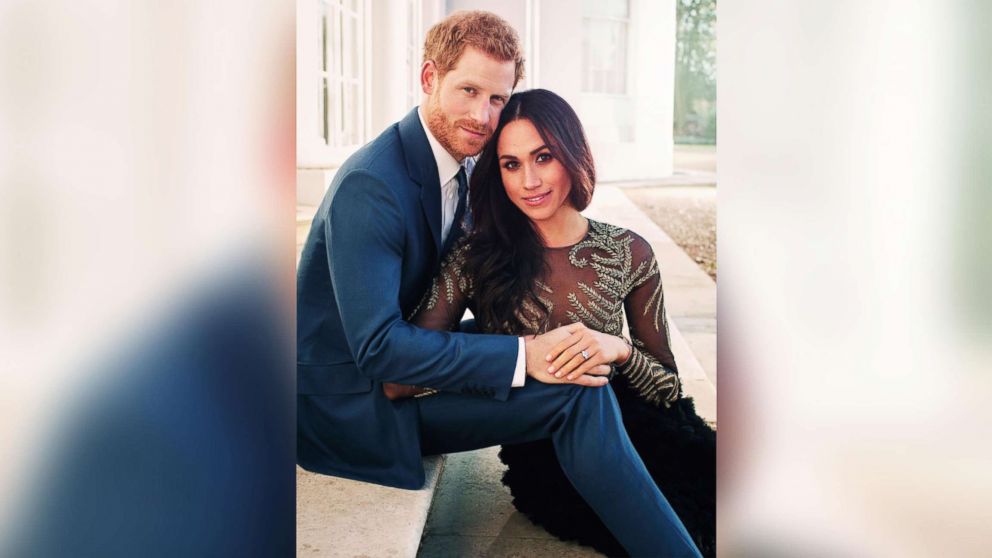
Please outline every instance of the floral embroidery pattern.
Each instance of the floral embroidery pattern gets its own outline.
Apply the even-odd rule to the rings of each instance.
[[[654,281],[643,308],[631,309],[640,314],[636,320],[630,321],[633,352],[627,362],[617,367],[617,371],[644,400],[655,405],[667,405],[681,397],[681,387],[676,369],[665,366],[655,358],[638,334],[641,327],[644,333],[653,327],[655,334],[664,331],[668,349],[671,343],[658,264],[641,239],[636,251],[634,243],[638,237],[625,229],[590,220],[588,234],[580,242],[568,249],[566,265],[571,265],[585,281],[567,279],[573,270],[560,269],[564,260],[556,260],[557,269],[552,268],[552,277],[536,284],[544,309],[529,301],[517,310],[517,316],[531,333],[543,333],[550,328],[556,301],[564,305],[556,319],[569,322],[581,322],[591,329],[618,336],[623,334],[625,300],[633,291]],[[435,311],[442,301],[450,306],[471,299],[474,293],[474,286],[464,270],[468,243],[463,243],[454,249],[445,260],[440,274],[414,314]],[[551,284],[568,285],[567,292],[555,293]],[[559,274],[566,279],[553,280]]]

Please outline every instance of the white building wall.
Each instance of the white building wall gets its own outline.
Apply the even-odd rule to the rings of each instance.
[[[585,128],[589,117],[581,112],[582,54],[582,15],[581,2],[565,0],[537,0],[538,17],[537,42],[539,42],[539,64],[541,69],[540,82],[535,86],[553,91],[563,97],[578,113]]]
[[[420,64],[418,48],[416,61],[408,61],[407,47],[411,40],[421,48],[426,30],[447,13],[444,0],[371,0],[368,12],[366,51],[366,101],[367,113],[361,116],[366,122],[364,143],[372,140],[391,124],[401,119],[412,107],[409,101],[410,91]],[[318,78],[321,57],[320,40],[320,10],[318,0],[300,0],[297,4],[297,204],[311,206],[319,204],[338,167],[350,153],[331,153],[319,143]],[[419,15],[420,27],[412,30],[417,35],[411,38],[409,21],[411,11]]]
[[[589,94],[582,92],[583,15],[581,2],[574,0],[448,0],[449,12],[462,9],[479,9],[493,11],[513,25],[527,45],[528,79],[521,89],[539,87],[551,90],[560,95],[573,106],[582,121],[592,148],[600,181],[641,180],[664,177],[672,174],[675,45],[676,37],[676,0],[631,0],[630,36],[628,50],[628,86],[626,95]],[[621,134],[620,127],[631,126],[631,131]]]
[[[497,14],[509,23],[517,32],[525,51],[525,73],[523,81],[517,85],[517,90],[529,89],[534,87],[535,70],[531,54],[534,35],[531,31],[531,26],[530,22],[532,9],[535,0],[508,0],[504,1],[484,0],[449,0],[447,4],[449,13],[460,10],[486,10]]]
[[[640,0],[631,2],[630,37],[627,95],[582,94],[578,112],[590,137],[600,181],[631,180],[642,180],[672,175],[675,54],[676,34],[676,0]],[[625,124],[632,127],[631,141],[624,141],[618,129]]]
[[[427,30],[447,14],[460,9],[484,9],[498,14],[516,28],[525,47],[526,77],[518,89],[541,87],[557,92],[576,109],[592,146],[600,181],[639,180],[664,177],[672,174],[675,26],[675,0],[631,0],[628,57],[628,82],[625,96],[582,93],[583,3],[573,0],[373,0],[368,18],[367,62],[366,143],[410,110],[411,80],[419,66],[419,58],[412,67],[407,49],[410,39],[421,46]],[[315,84],[320,57],[318,0],[299,0],[298,5],[297,91],[298,157],[298,204],[317,205],[343,157],[340,153],[330,158],[314,141],[318,120]],[[419,12],[419,36],[410,38],[409,12]]]
[[[420,82],[414,77],[421,64],[423,43],[427,30],[448,13],[444,0],[372,0],[372,42],[373,46],[371,87],[372,97],[371,131],[369,140],[378,136],[384,129],[403,118],[420,100],[420,93],[415,96],[416,102],[411,105],[408,100],[408,94],[413,82]],[[408,15],[412,5],[419,14],[419,28],[412,39],[418,46],[418,56],[408,64],[407,55],[407,45],[411,38],[408,33]]]
[[[408,109],[406,96],[409,74],[406,63],[406,44],[407,22],[406,18],[407,2],[403,0],[372,0],[372,35],[373,53],[372,70],[370,84],[372,105],[369,140],[375,138],[387,127],[402,118]]]
[[[448,13],[460,10],[485,10],[495,13],[507,21],[518,33],[523,41],[527,24],[526,10],[530,0],[448,0],[446,4]]]

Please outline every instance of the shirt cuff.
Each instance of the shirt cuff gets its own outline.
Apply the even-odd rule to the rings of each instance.
[[[511,387],[524,387],[526,378],[526,366],[525,343],[524,338],[520,337],[518,340],[518,353],[516,362],[516,366]]]

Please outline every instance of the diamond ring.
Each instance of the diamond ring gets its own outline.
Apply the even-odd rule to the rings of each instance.
[[[590,357],[589,353],[585,350],[582,350],[580,354],[586,361]]]

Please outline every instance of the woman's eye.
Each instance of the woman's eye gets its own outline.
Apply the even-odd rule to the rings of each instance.
[[[536,158],[537,162],[545,162],[549,161],[553,159],[552,155],[549,153],[541,153]]]
[[[519,163],[514,161],[509,161],[505,163],[504,162],[503,168],[507,170],[514,170],[519,167]]]

